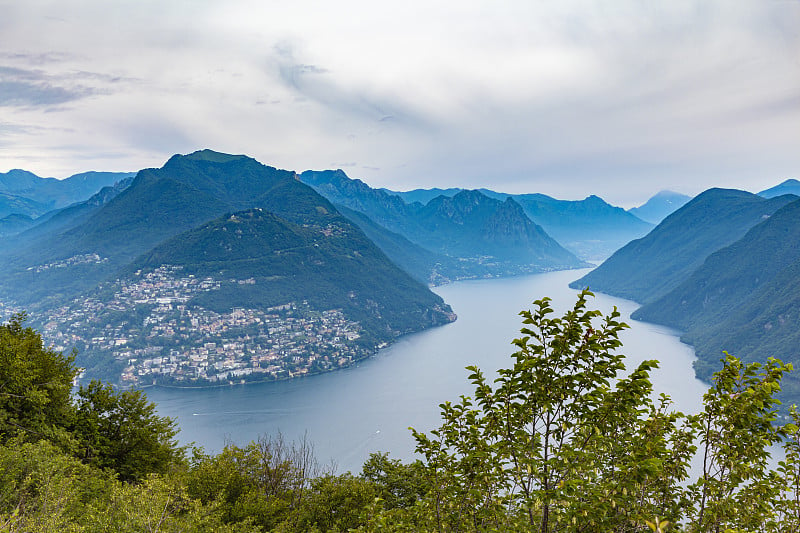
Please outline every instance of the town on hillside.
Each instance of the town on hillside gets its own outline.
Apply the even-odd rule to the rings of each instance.
[[[375,347],[361,341],[362,329],[359,323],[347,319],[340,309],[314,310],[307,301],[291,302],[263,309],[234,308],[230,312],[220,313],[191,304],[190,300],[199,293],[217,290],[225,283],[244,285],[257,283],[253,278],[223,280],[181,273],[183,267],[164,265],[149,272],[137,271],[131,277],[106,284],[93,296],[78,298],[41,316],[31,317],[40,325],[44,342],[60,352],[75,348],[84,356],[113,360],[118,371],[116,379],[123,387],[138,387],[156,384],[184,386],[215,385],[278,380],[345,367],[374,353]],[[7,316],[19,310],[7,304],[0,309]]]

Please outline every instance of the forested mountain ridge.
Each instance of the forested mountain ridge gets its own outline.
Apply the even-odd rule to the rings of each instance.
[[[278,306],[290,302],[307,301],[312,309],[343,309],[348,317],[362,323],[363,336],[374,337],[378,342],[390,340],[396,336],[452,321],[451,312],[442,299],[396,266],[356,227],[339,215],[324,226],[293,223],[259,207],[226,215],[168,240],[135,261],[128,269],[155,269],[163,265],[180,265],[184,275],[249,280],[246,284],[225,284],[218,290],[203,293],[190,302],[221,313],[234,307],[263,308]]]
[[[632,318],[676,327],[685,332],[682,338],[694,346],[698,359],[696,366],[698,377],[708,379],[717,368],[723,349],[747,361],[755,361],[775,357],[800,366],[800,334],[795,326],[800,318],[800,284],[797,277],[800,272],[800,200],[795,200],[752,228],[738,241],[715,252],[678,287],[634,312]],[[790,375],[785,381],[783,399],[800,401],[800,379]]]
[[[752,227],[797,198],[790,195],[767,199],[744,191],[713,188],[700,194],[664,220],[645,237],[632,241],[616,252],[602,264],[582,278],[569,285],[574,288],[584,287],[644,303],[651,302],[679,286],[712,253],[738,240]]]

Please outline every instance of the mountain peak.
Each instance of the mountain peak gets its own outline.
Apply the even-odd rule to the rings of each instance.
[[[204,149],[185,155],[175,155],[172,159],[177,157],[189,160],[200,161],[204,161],[218,163],[227,163],[233,161],[244,159],[251,159],[244,155],[235,155],[218,152],[208,149]]]
[[[785,194],[792,194],[800,196],[800,182],[796,179],[788,179],[778,185],[760,192],[757,195],[767,198],[771,198]]]

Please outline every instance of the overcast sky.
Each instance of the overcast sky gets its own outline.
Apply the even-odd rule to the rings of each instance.
[[[663,188],[693,195],[713,185],[758,191],[800,174],[800,0],[596,1],[486,0],[380,2],[373,0],[308,1],[304,0],[80,0],[0,0],[0,172],[21,167],[42,176],[64,177],[87,170],[130,171],[162,165],[170,155],[206,148],[249,155],[266,164],[293,170],[340,168],[374,186],[405,190],[418,187],[487,187],[504,192],[541,192],[563,199],[578,199],[594,193],[617,205],[632,207]]]

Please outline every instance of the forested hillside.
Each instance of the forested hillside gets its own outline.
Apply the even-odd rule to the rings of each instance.
[[[668,217],[646,236],[631,242],[616,252],[597,268],[570,285],[573,289],[584,287],[644,303],[654,301],[677,287],[714,252],[737,241],[751,228],[785,205],[798,198],[790,195],[768,199],[743,191],[723,189],[711,189],[699,195]]]

